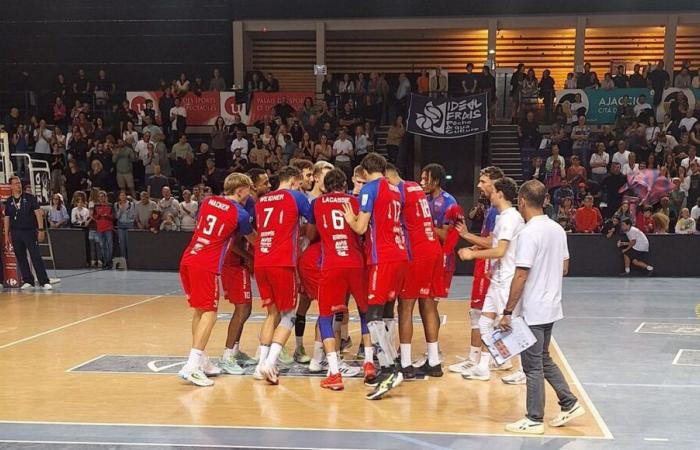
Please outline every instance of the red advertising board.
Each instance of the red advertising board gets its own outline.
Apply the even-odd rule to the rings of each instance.
[[[187,112],[187,122],[188,126],[205,126],[214,124],[217,117],[222,116],[227,124],[232,123],[235,114],[240,115],[243,123],[247,123],[246,109],[245,104],[236,104],[235,92],[204,91],[199,95],[190,92],[181,98],[182,104],[185,108]],[[159,114],[159,110],[158,105],[160,97],[163,95],[161,91],[129,91],[126,96],[132,110],[140,113],[144,109],[146,100],[152,100],[157,114]],[[162,123],[161,118],[157,117],[159,123]]]
[[[2,245],[2,251],[3,279],[3,283],[6,288],[16,288],[20,286],[16,260],[14,252],[10,243],[4,242],[4,235],[3,231],[4,221],[0,220],[0,242]],[[11,188],[9,184],[0,184],[0,210],[2,210],[2,216],[4,216],[4,201],[11,195]]]
[[[247,124],[251,125],[267,116],[274,117],[274,107],[285,99],[296,112],[302,108],[305,98],[309,97],[314,98],[313,92],[276,92],[272,93],[264,92],[256,92],[253,96],[251,102],[249,115]]]

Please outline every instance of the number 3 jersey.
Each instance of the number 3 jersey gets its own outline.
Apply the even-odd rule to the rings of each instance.
[[[335,192],[322,195],[312,201],[313,218],[321,240],[321,269],[344,268],[364,268],[364,256],[359,237],[349,226],[344,218],[344,204],[350,204],[355,214],[359,213],[359,205],[357,199],[350,195],[339,192]]]
[[[213,273],[220,273],[226,252],[232,240],[237,235],[245,236],[253,232],[249,215],[240,204],[221,196],[215,196],[205,199],[199,209],[197,223],[190,243],[183,254],[180,265],[196,266]]]
[[[401,220],[402,200],[401,194],[398,188],[388,183],[384,177],[365,183],[360,192],[360,211],[371,214],[368,231],[366,234],[365,247],[368,265],[399,261],[404,261],[408,259]]]
[[[280,189],[260,197],[256,205],[256,223],[258,234],[254,263],[255,267],[296,267],[297,263],[299,248],[300,219],[304,218],[309,222],[313,220],[309,200],[303,193],[294,190]]]

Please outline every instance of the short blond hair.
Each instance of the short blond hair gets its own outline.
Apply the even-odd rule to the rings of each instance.
[[[326,161],[317,161],[313,166],[313,176],[319,176],[323,171],[324,170],[330,170],[334,169],[334,167],[330,162]]]
[[[224,194],[229,195],[233,195],[239,188],[243,187],[247,187],[251,188],[253,185],[251,178],[244,174],[235,172],[228,175],[224,181]]]

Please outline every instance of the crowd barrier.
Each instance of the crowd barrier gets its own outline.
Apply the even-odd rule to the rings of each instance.
[[[190,232],[164,232],[156,234],[143,231],[131,230],[128,235],[128,268],[134,270],[177,271],[181,255],[192,237]],[[569,276],[615,276],[623,270],[622,256],[616,246],[617,238],[607,239],[601,235],[569,234],[568,241],[571,260]],[[655,266],[655,276],[700,277],[700,236],[666,234],[668,235],[650,235],[650,263]],[[71,229],[50,230],[56,264],[58,269],[71,269],[86,268],[88,255],[87,236],[85,230]],[[459,261],[457,265],[457,275],[472,275],[472,263]],[[115,251],[118,246],[115,234]]]

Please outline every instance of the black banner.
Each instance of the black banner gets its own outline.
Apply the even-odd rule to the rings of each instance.
[[[485,132],[488,130],[488,116],[487,93],[476,94],[476,95],[457,97],[433,97],[411,94],[407,125],[407,131],[411,133],[434,138],[459,138]]]

